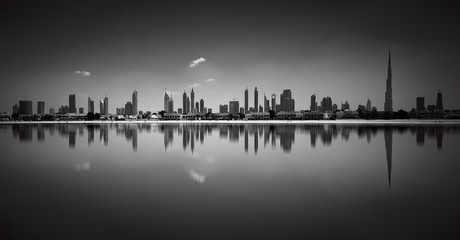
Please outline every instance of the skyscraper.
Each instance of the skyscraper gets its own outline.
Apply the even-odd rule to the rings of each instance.
[[[264,92],[264,107],[263,112],[268,112],[270,109],[270,103],[268,99],[267,101],[267,98]]]
[[[182,96],[182,105],[183,103],[182,110],[183,114],[187,114],[188,113],[187,108],[187,95],[184,89],[184,92]]]
[[[77,113],[76,102],[76,98],[75,94],[70,94],[69,97],[69,112],[72,113]]]
[[[386,84],[385,100],[384,107],[384,111],[388,112],[392,112],[393,110],[392,90],[392,79],[391,60],[391,51],[389,51],[388,68]]]
[[[106,96],[104,99],[104,115],[107,116],[108,116],[109,112],[109,101],[107,95]]]
[[[271,110],[276,111],[276,94],[274,93],[272,93],[271,98]]]
[[[285,89],[281,95],[280,96],[280,110],[286,112],[294,112],[295,108],[295,102],[293,98],[292,100],[292,94],[290,89]]]
[[[18,113],[21,114],[33,114],[32,105],[32,101],[24,100],[20,100],[19,102],[19,106]]]
[[[425,101],[424,97],[417,97],[416,100],[416,110],[419,111],[424,111],[425,109],[425,103],[424,99]]]
[[[100,100],[100,115],[103,115],[105,113],[104,108],[104,101],[102,100]]]
[[[172,95],[172,91],[171,94],[171,95],[168,102],[167,112],[169,113],[173,113],[174,111],[174,103]]]
[[[311,100],[310,111],[312,112],[317,111],[316,95],[314,94],[312,95],[311,96]]]
[[[191,94],[191,107],[190,111],[193,113],[194,112],[195,102],[195,94],[193,89],[192,87]]]
[[[190,99],[187,95],[186,102],[186,109],[185,113],[188,114],[186,113],[190,113]]]
[[[88,113],[90,112],[94,113],[94,101],[92,101],[92,100],[89,96],[88,99],[88,106],[87,110],[88,108]]]
[[[369,98],[368,98],[366,106],[366,111],[369,111],[370,112],[372,107],[371,106],[371,102]]]
[[[37,104],[37,114],[45,114],[45,102],[42,101],[38,101]]]
[[[164,101],[164,106],[163,110],[167,112],[168,112],[168,107],[169,97],[166,91],[166,90],[165,88]]]
[[[200,113],[205,113],[204,108],[204,101],[202,98],[200,101]]]
[[[437,94],[436,108],[437,110],[441,111],[445,110],[443,108],[442,93],[440,89]]]
[[[246,115],[248,112],[248,90],[247,87],[244,93],[244,102],[245,100],[244,105],[245,103],[244,107],[244,111]]]
[[[229,113],[234,114],[238,114],[239,112],[239,102],[235,100],[231,101],[229,101]]]
[[[331,97],[327,96],[329,97],[324,97],[321,102],[321,108],[322,112],[326,112],[331,113],[333,111],[332,106],[332,101]]]
[[[254,108],[255,110],[253,111],[257,112],[258,110],[258,105],[259,107],[258,102],[258,92],[257,87],[255,87],[254,92]]]
[[[138,115],[138,92],[135,90],[132,95],[133,112],[133,115]]]

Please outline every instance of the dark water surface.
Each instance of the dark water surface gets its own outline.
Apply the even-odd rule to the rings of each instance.
[[[41,125],[26,124],[22,125],[0,125],[1,158],[0,163],[0,212],[1,239],[331,239],[460,239],[460,126],[448,125],[389,126],[353,125],[312,125],[146,124],[123,124],[101,125],[67,124]]]

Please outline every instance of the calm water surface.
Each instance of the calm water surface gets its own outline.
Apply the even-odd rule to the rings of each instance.
[[[21,125],[0,125],[1,158],[0,163],[0,183],[2,195],[0,199],[1,239],[244,239],[460,239],[460,126],[448,125],[388,126],[342,125],[318,125],[140,124],[108,124],[104,125],[64,124],[42,125],[25,124]]]

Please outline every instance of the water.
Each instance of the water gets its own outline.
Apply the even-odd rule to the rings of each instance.
[[[375,126],[369,125],[292,125],[166,124],[106,124],[102,125],[66,124],[42,125],[25,124],[21,125],[0,125],[0,141],[2,148],[0,164],[0,183],[2,195],[0,199],[1,239],[143,239],[331,239],[460,239],[460,160],[459,155],[460,125]]]

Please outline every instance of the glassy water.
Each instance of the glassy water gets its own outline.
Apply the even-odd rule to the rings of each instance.
[[[0,125],[0,140],[2,152],[0,163],[0,184],[2,193],[0,200],[2,239],[143,239],[330,239],[460,239],[460,125],[383,126],[361,125],[292,125],[170,124],[116,124],[96,125],[74,124],[25,124],[21,125]]]

